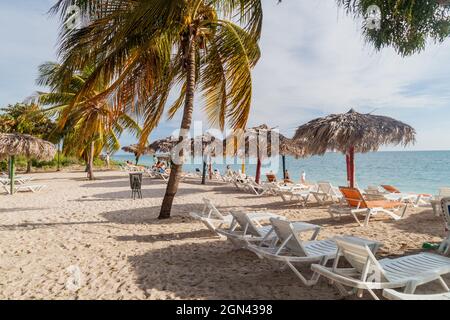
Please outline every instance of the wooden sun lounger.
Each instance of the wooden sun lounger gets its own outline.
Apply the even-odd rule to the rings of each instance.
[[[373,216],[379,213],[383,213],[395,220],[399,220],[403,218],[406,212],[407,204],[401,202],[384,200],[376,200],[370,201],[365,199],[359,190],[355,188],[343,187],[339,187],[340,190],[346,202],[347,206],[330,206],[329,213],[333,219],[337,214],[339,217],[343,214],[350,214],[360,226],[368,226],[369,221],[371,216]],[[357,217],[358,214],[363,214],[365,217],[363,224]],[[400,211],[399,215],[394,212]]]

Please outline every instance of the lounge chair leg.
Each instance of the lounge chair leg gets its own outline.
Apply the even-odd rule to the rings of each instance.
[[[349,296],[349,293],[342,284],[335,282],[331,283],[336,287],[342,297],[346,297]]]
[[[370,217],[372,213],[371,210],[367,210],[366,217],[365,216],[364,226],[367,227],[369,223]]]
[[[378,296],[376,295],[372,289],[368,289],[368,291],[370,294],[374,299],[375,300],[380,300]],[[360,289],[362,290],[358,290],[362,292],[364,290]],[[361,296],[362,298],[362,293]]]
[[[417,287],[417,283],[415,281],[411,281],[405,286],[404,293],[411,294],[413,294],[415,291]]]
[[[446,292],[449,292],[450,290],[446,283],[441,276],[439,279],[439,282],[443,288]]]

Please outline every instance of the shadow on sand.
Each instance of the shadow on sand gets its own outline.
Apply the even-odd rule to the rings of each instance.
[[[121,224],[158,224],[165,225],[169,224],[188,223],[192,223],[192,218],[189,217],[186,211],[186,205],[193,209],[193,211],[201,211],[204,205],[200,204],[185,204],[181,205],[175,204],[172,207],[172,214],[170,219],[162,220],[158,220],[157,218],[160,212],[160,205],[156,206],[126,210],[122,210],[106,212],[101,214],[103,218],[111,222]]]
[[[143,255],[128,257],[129,261],[136,275],[136,283],[146,293],[148,298],[157,298],[156,291],[164,291],[182,299],[219,299],[223,300],[234,299],[315,299],[319,297],[323,299],[334,299],[338,298],[337,292],[332,288],[323,289],[328,286],[323,280],[313,288],[305,288],[290,270],[279,271],[265,261],[261,261],[252,252],[241,250],[233,250],[230,244],[221,240],[198,243],[185,243],[147,252]],[[304,271],[308,272],[306,266]]]

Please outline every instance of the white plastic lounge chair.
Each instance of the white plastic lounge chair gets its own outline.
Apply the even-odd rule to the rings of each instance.
[[[390,289],[397,288],[404,288],[404,293],[414,293],[418,286],[437,280],[446,292],[450,290],[441,276],[450,273],[450,259],[439,255],[428,253],[424,253],[397,258],[377,260],[368,246],[348,239],[340,238],[335,238],[338,247],[338,251],[333,266],[329,267],[318,264],[312,264],[312,270],[329,279],[337,287],[341,294],[346,295],[356,293],[360,298],[363,294],[363,290],[367,290],[374,299],[379,299],[374,290]],[[349,262],[352,268],[342,268],[338,267],[340,259],[342,256]],[[354,288],[349,292],[345,287]]]
[[[374,200],[370,201],[366,200],[358,189],[346,187],[339,187],[340,190],[346,202],[346,206],[338,205],[340,206],[330,206],[328,211],[332,218],[340,218],[342,214],[350,214],[360,226],[368,226],[369,222],[371,216],[375,216],[379,213],[383,213],[395,220],[399,220],[403,218],[406,212],[407,204],[401,202],[384,200]],[[357,217],[358,214],[363,214],[365,217],[363,224]],[[395,213],[400,210],[400,215]]]
[[[446,197],[450,197],[450,187],[442,187],[444,188],[439,188],[439,192],[431,201],[430,199],[430,203],[436,216],[440,216],[442,213],[441,200]]]
[[[263,240],[266,244],[266,242],[276,241],[276,237],[272,232],[272,225],[267,225],[263,226],[260,222],[267,221],[271,218],[285,219],[285,218],[272,213],[262,212],[251,212],[253,213],[232,211],[233,220],[229,229],[217,229],[218,233],[224,236],[237,248],[246,248],[251,243],[262,244]]]
[[[384,290],[383,291],[383,296],[388,299],[391,300],[450,300],[450,292],[435,294],[410,294],[402,293],[392,289],[386,289]]]
[[[40,191],[46,188],[48,186],[44,185],[31,185],[21,184],[23,185],[19,185],[15,186],[15,192],[30,192],[35,193]]]
[[[151,179],[157,178],[156,171],[155,171],[151,169],[146,169],[145,172],[148,176],[148,177],[153,178]]]
[[[248,180],[247,176],[241,173],[237,173],[239,174],[236,174],[233,180],[233,184],[239,189],[248,190],[247,181]]]
[[[14,192],[31,192],[35,193],[40,191],[47,187],[46,185],[31,185],[23,184],[19,184],[14,186]],[[0,184],[1,189],[5,191],[8,194],[10,194],[10,187],[11,186],[2,184],[1,186]]]
[[[311,264],[315,262],[325,266],[329,260],[335,258],[337,251],[337,246],[333,239],[317,240],[317,237],[320,231],[320,226],[302,222],[291,222],[283,220],[271,218],[270,220],[278,240],[276,245],[269,247],[250,245],[247,248],[256,254],[261,258],[264,258],[270,261],[277,261],[285,263],[299,278],[305,286],[311,286],[317,283],[320,275],[315,273],[312,275],[311,279],[307,279],[294,264],[300,263],[305,264]],[[370,246],[376,252],[380,245],[378,242],[350,237],[354,241],[359,241]],[[312,231],[312,235],[308,241],[302,241],[301,234]]]
[[[31,176],[15,176],[14,179],[15,180],[15,184],[19,184],[20,185],[25,184],[33,180],[35,178]],[[9,185],[10,183],[10,181],[9,177],[4,177],[0,178],[0,183],[4,185]]]
[[[433,294],[408,294],[402,293],[392,289],[385,289],[383,292],[383,296],[388,299],[391,300],[416,300],[414,301],[423,300],[450,300],[450,292]]]
[[[166,183],[168,183],[170,175],[166,173],[157,172],[156,171],[155,176],[158,178],[162,180]]]
[[[0,185],[1,185],[5,186],[10,184],[10,179],[8,178],[2,178],[4,177],[0,178]]]
[[[275,184],[273,183],[266,183],[260,184],[256,183],[254,179],[252,178],[247,178],[245,182],[242,183],[242,188],[247,191],[253,193],[258,196],[265,195],[267,194],[274,195],[274,188]]]
[[[307,189],[301,189],[294,186],[293,186],[289,188],[291,189],[283,189],[278,192],[278,193],[284,202],[296,201],[300,203],[302,206],[306,206],[311,195],[311,192],[317,191],[317,187],[313,186]]]
[[[450,197],[446,198],[442,198],[441,203],[442,216],[444,220],[445,226],[445,228],[447,232],[447,238],[443,240],[439,248],[439,252],[443,253],[445,255],[449,255],[450,253]]]
[[[382,185],[380,186],[388,192],[384,196],[387,200],[404,202],[413,205],[415,208],[421,204],[425,205],[429,205],[433,195],[427,194],[404,193],[399,190],[393,186],[389,185]]]
[[[244,190],[250,191],[256,195],[261,195],[265,192],[263,187],[260,184],[256,183],[254,179],[250,178],[249,179],[245,179],[247,180],[243,183],[243,186]]]
[[[230,227],[233,220],[233,215],[223,215],[214,205],[210,199],[204,198],[203,200],[205,205],[202,212],[200,213],[191,212],[190,215],[194,219],[202,221],[206,226],[210,230],[220,236],[223,236],[215,231],[219,228],[226,227],[226,226]]]
[[[325,203],[329,201],[334,202],[340,202],[343,198],[341,193],[338,188],[333,186],[330,182],[318,182],[318,187],[317,191],[312,191],[311,193],[319,204],[323,205]]]
[[[10,189],[7,185],[1,184],[0,185],[0,190],[2,190],[7,194],[11,193],[10,192]]]

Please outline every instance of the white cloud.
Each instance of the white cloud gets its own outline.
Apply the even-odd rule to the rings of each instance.
[[[450,149],[450,141],[446,137],[450,136],[450,110],[449,106],[450,68],[447,63],[450,57],[450,42],[428,46],[425,52],[406,58],[399,57],[391,48],[377,53],[370,45],[365,44],[360,31],[361,24],[338,9],[334,0],[301,0],[285,1],[280,5],[276,5],[276,0],[264,1],[265,16],[262,42],[262,58],[254,72],[254,100],[249,125],[258,125],[262,123],[280,127],[281,132],[292,134],[295,127],[313,118],[334,112],[344,112],[352,107],[364,112],[376,109],[376,113],[392,116],[405,121],[417,129],[418,137],[417,149]],[[22,100],[38,88],[34,84],[38,65],[44,61],[56,59],[57,18],[49,19],[46,13],[55,0],[20,0],[0,4],[0,35],[3,45],[0,51],[0,106]],[[163,121],[151,138],[166,136],[179,126],[181,114],[171,121]],[[197,99],[194,119],[206,120]],[[133,142],[135,138],[125,137],[124,141]]]
[[[364,42],[361,35],[359,22],[345,15],[336,5],[334,1],[324,0],[314,2],[302,0],[298,1],[283,2],[280,6],[265,1],[265,16],[263,36],[261,45],[263,56],[254,73],[255,94],[251,120],[251,125],[266,122],[280,126],[281,130],[291,134],[296,126],[320,115],[335,112],[344,112],[352,107],[362,111],[371,111],[376,108],[378,113],[389,114],[392,110],[402,108],[402,113],[414,113],[416,109],[440,110],[448,105],[449,96],[447,87],[450,82],[449,69],[444,63],[450,58],[449,41],[439,45],[430,44],[425,52],[408,58],[399,57],[391,48],[378,52]],[[450,143],[441,140],[441,147],[450,147]]]

